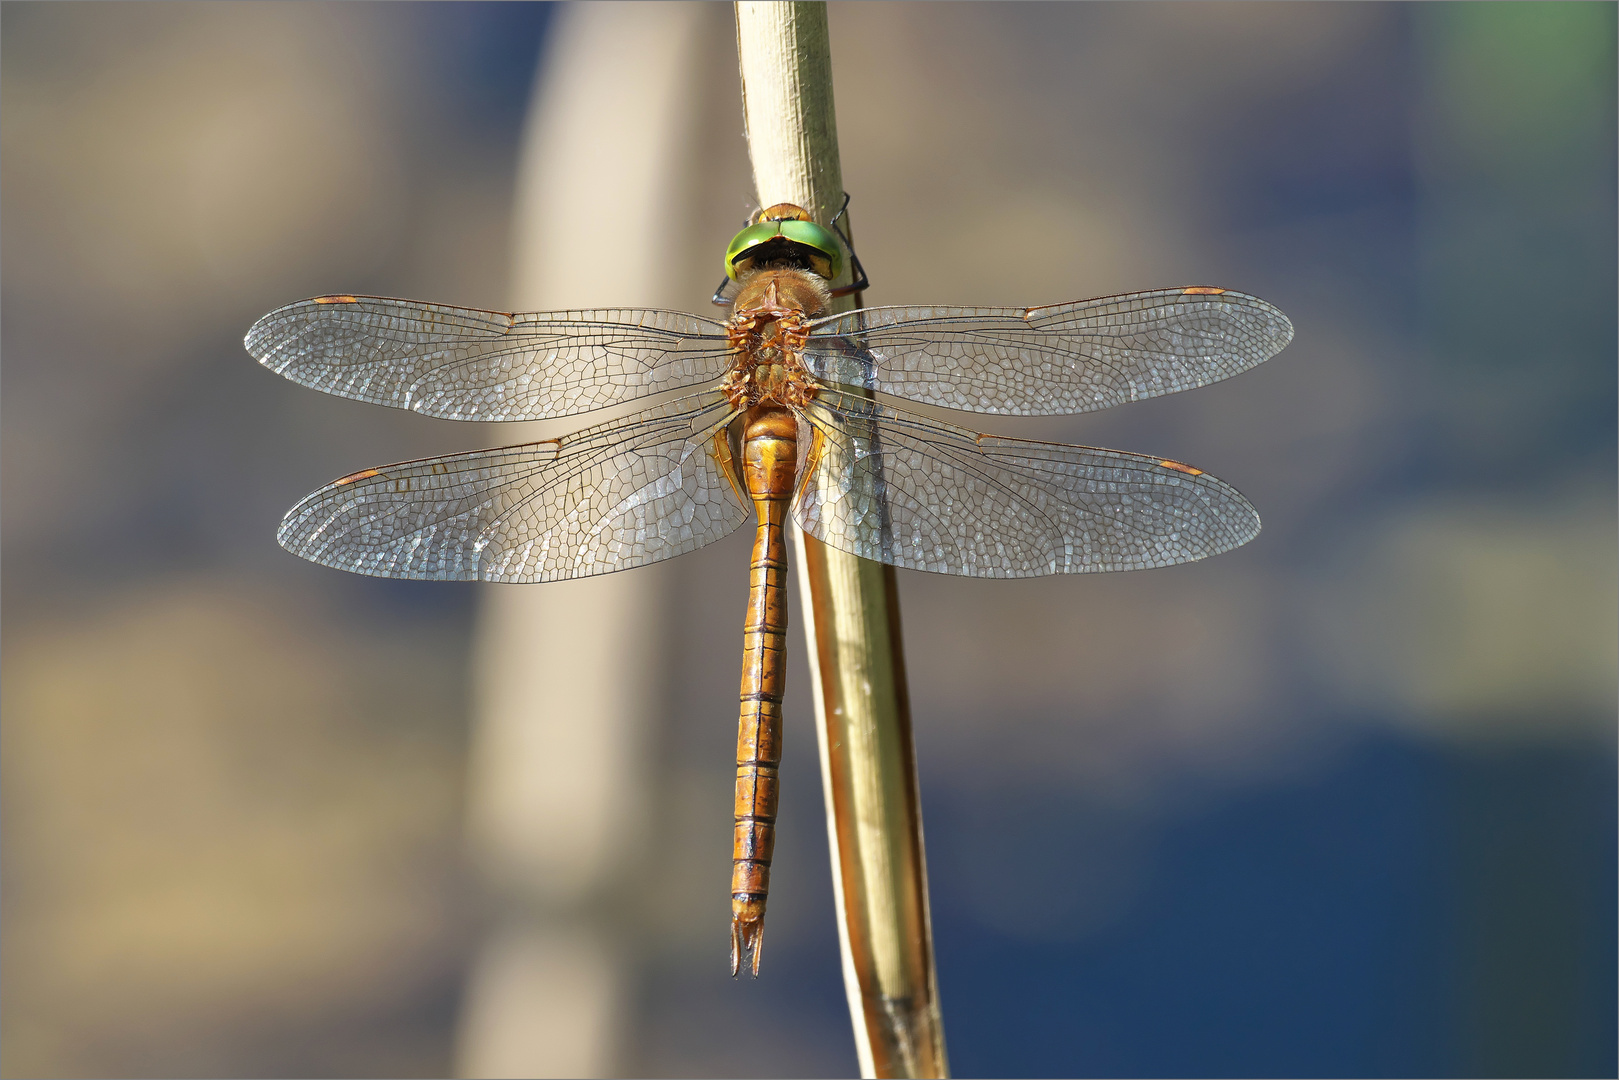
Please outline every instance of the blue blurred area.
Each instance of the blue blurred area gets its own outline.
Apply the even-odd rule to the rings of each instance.
[[[514,147],[531,98],[535,70],[556,5],[549,3],[512,3],[495,0],[468,0],[464,3],[392,4],[398,16],[416,20],[422,37],[435,43],[430,60],[441,68],[424,74],[424,81],[449,89],[460,99],[450,105],[459,122],[494,142]]]
[[[1614,1073],[1614,771],[1581,747],[1464,755],[1388,735],[1368,738],[1334,757],[1328,769],[1267,790],[1236,793],[1189,817],[1155,824],[1150,868],[1116,921],[1079,942],[1027,941],[987,932],[963,907],[948,875],[933,871],[934,924],[953,1070],[961,1076],[1600,1076]],[[1077,833],[1111,826],[1075,809],[1072,793],[1016,797],[1017,849],[1063,858]],[[952,864],[952,846],[967,823],[997,809],[948,795],[928,800],[932,865]],[[1028,889],[1018,902],[1036,907],[1052,899]],[[1025,875],[1007,874],[1005,888],[1015,891]]]

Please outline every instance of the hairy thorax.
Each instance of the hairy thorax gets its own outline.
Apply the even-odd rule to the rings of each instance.
[[[764,404],[802,406],[814,397],[817,389],[802,364],[802,352],[808,336],[807,323],[823,312],[830,298],[825,281],[809,270],[787,267],[766,267],[748,272],[742,277],[727,329],[734,356],[724,389],[732,404],[740,408]]]

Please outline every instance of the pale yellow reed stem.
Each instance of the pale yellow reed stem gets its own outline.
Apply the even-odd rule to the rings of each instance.
[[[863,1077],[942,1077],[948,1075],[935,978],[919,803],[893,569],[827,547],[792,528],[809,648],[844,972]],[[760,205],[795,202],[826,224],[843,201],[825,3],[738,2],[736,8],[740,67],[750,151]]]

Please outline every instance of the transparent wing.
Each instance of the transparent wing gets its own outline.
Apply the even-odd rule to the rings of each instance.
[[[601,574],[651,563],[693,550],[729,534],[749,516],[718,456],[715,442],[733,413],[730,405],[714,393],[690,397],[556,440],[384,466],[347,476],[309,495],[287,513],[277,537],[284,548],[311,561],[365,575],[414,579],[537,582]]]
[[[851,396],[824,391],[800,412],[813,431],[793,512],[805,532],[840,550],[900,567],[964,576],[1001,578],[1156,567],[1197,560],[1241,545],[1257,536],[1261,524],[1253,507],[1227,484],[1182,464],[1148,456],[1093,448],[982,435]]]
[[[1294,336],[1286,315],[1261,299],[1237,292],[1194,288],[1135,293],[1038,308],[883,307],[862,309],[816,321],[804,354],[807,369],[820,380],[865,388],[911,400],[966,411],[1018,415],[1043,415],[1085,412],[1205,385],[1245,371],[1279,352]]]
[[[660,392],[703,384],[723,376],[730,358],[722,323],[673,311],[634,309],[511,314],[375,297],[334,296],[302,301],[274,311],[256,322],[245,339],[246,349],[264,365],[295,382],[328,393],[450,419],[487,421],[555,418],[590,411]]]

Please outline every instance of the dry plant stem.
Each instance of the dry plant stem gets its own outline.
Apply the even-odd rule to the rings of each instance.
[[[791,528],[807,629],[844,970],[863,1077],[941,1077],[947,1074],[928,911],[921,822],[893,569],[832,549]],[[789,202],[805,207],[825,224],[842,202],[825,4],[740,2],[736,4],[739,56],[750,150],[760,205]],[[853,306],[846,297],[831,310]]]

